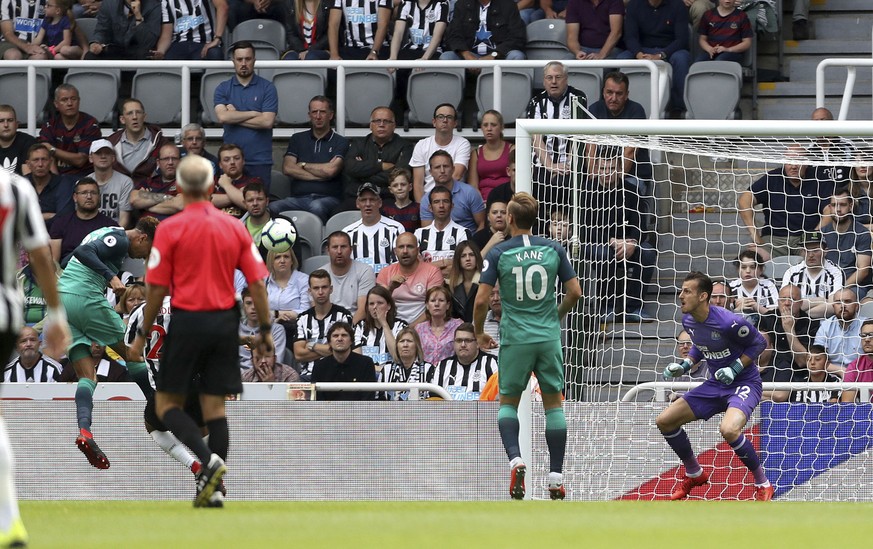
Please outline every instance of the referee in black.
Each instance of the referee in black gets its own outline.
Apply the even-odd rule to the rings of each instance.
[[[37,195],[29,181],[0,169],[0,237],[2,244],[0,251],[0,359],[5,365],[10,358],[24,322],[24,309],[23,296],[16,278],[16,273],[20,244],[29,252],[30,261],[38,286],[42,290],[47,306],[47,314],[43,332],[46,354],[53,357],[63,356],[71,342],[70,332],[57,290],[55,271],[49,248],[49,240],[40,208]],[[13,487],[12,465],[14,461],[5,423],[0,418],[0,547],[26,546],[28,536],[20,517],[18,506]]]
[[[156,412],[163,423],[196,454],[203,466],[198,477],[198,494],[194,501],[195,507],[206,507],[225,473],[229,442],[228,426],[225,413],[225,395],[242,393],[238,346],[239,309],[236,302],[234,284],[234,270],[239,268],[245,276],[256,308],[261,329],[253,344],[262,353],[271,353],[273,349],[270,326],[270,314],[264,280],[268,272],[247,230],[239,221],[214,207],[209,199],[214,186],[212,164],[202,156],[188,155],[179,163],[176,181],[183,194],[184,210],[162,222],[156,233],[146,272],[147,292],[142,324],[131,347],[132,355],[141,355],[145,339],[166,295],[170,295],[173,313],[167,333],[160,369],[157,375]],[[197,423],[183,411],[191,383],[196,383],[204,419],[209,432],[209,446],[202,440]]]

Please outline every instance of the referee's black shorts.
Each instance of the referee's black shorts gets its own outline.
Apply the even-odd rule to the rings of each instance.
[[[194,312],[174,309],[167,332],[160,369],[156,375],[157,391],[187,395],[192,381],[197,383],[196,389],[200,393],[215,395],[237,394],[242,392],[242,387],[239,357],[239,309],[235,307],[224,311],[202,311]]]

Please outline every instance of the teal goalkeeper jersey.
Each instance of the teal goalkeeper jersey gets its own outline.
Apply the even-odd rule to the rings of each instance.
[[[503,313],[500,325],[500,345],[560,340],[560,322],[558,316],[556,293],[556,281],[563,283],[573,279],[577,276],[567,257],[566,252],[558,243],[541,237],[526,235],[519,235],[499,244],[490,250],[486,257],[480,282],[494,286],[498,280]]]
[[[128,256],[130,243],[125,230],[120,227],[104,227],[89,233],[82,242],[70,255],[67,263],[64,267],[64,271],[58,282],[58,290],[62,293],[82,295],[105,295],[107,284],[109,280],[120,272],[123,260]]]

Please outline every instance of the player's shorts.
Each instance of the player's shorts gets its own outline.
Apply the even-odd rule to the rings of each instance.
[[[521,394],[527,386],[532,372],[536,374],[542,393],[562,393],[564,386],[564,375],[563,352],[559,339],[558,340],[521,344],[501,344],[498,357],[499,371],[498,383],[500,395],[517,396]]]
[[[65,308],[72,337],[72,344],[70,348],[80,345],[90,346],[92,342],[107,346],[123,341],[125,326],[119,314],[112,308],[104,295],[81,295],[65,293],[61,293],[60,298]]]
[[[687,403],[697,419],[706,420],[730,407],[739,409],[745,414],[747,419],[751,418],[752,413],[759,403],[762,397],[762,384],[757,378],[753,381],[736,381],[730,385],[725,385],[714,379],[708,379],[699,386],[681,396]],[[753,365],[749,367],[757,367]]]
[[[194,312],[174,309],[167,332],[161,362],[156,378],[157,391],[188,395],[193,382],[198,392],[213,395],[237,394],[242,392],[242,387],[239,354],[239,310],[235,307],[225,311],[212,311]]]
[[[199,395],[195,390],[191,390],[187,396],[184,411],[201,427],[205,426],[199,399]],[[143,416],[146,423],[155,429],[161,431],[167,431],[169,430],[158,417],[156,413],[154,393],[147,401]]]

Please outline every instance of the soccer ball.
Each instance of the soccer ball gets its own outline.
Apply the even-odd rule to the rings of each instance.
[[[297,237],[297,230],[293,223],[283,218],[277,218],[269,221],[262,229],[260,241],[261,245],[269,251],[277,252],[281,253],[289,250],[295,244]]]

